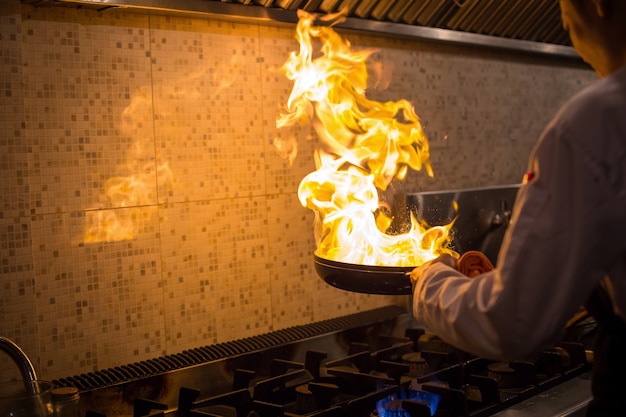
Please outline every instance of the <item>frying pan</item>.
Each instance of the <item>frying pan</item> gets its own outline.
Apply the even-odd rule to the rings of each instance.
[[[485,254],[494,265],[511,213],[509,209],[513,207],[519,184],[459,190],[413,193],[406,196],[406,203],[411,212],[415,213],[417,219],[431,225],[444,225],[455,219],[452,248],[460,254],[470,250],[477,250]],[[330,285],[343,290],[371,294],[394,295],[412,295],[412,285],[407,273],[412,271],[415,267],[379,266],[353,264],[325,259],[314,254],[314,266],[318,276]]]
[[[391,295],[408,295],[412,294],[412,285],[408,274],[416,267],[408,266],[380,266],[353,264],[334,261],[322,258],[314,254],[314,265],[318,276],[331,286],[347,291],[372,294]]]

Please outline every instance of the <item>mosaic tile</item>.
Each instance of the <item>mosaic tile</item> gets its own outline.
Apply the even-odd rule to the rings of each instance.
[[[2,88],[0,95],[0,335],[6,337],[18,344],[38,367],[39,348],[36,316],[33,306],[35,302],[34,283],[32,277],[32,263],[28,192],[29,185],[28,152],[26,133],[24,126],[23,105],[24,93],[22,81],[22,27],[19,3],[5,4],[0,17],[0,84]],[[3,353],[0,357],[0,382],[21,378],[17,366]]]
[[[28,193],[29,173],[27,162],[27,154],[28,150],[26,134],[24,127],[23,104],[22,66],[21,29],[19,10],[12,14],[8,13],[0,16],[0,37],[2,44],[0,51],[0,83],[3,87],[0,96],[0,124],[3,135],[0,139],[0,203],[1,217],[7,218],[28,215],[28,200],[23,197]]]
[[[36,311],[32,308],[36,303],[32,266],[32,251],[31,242],[30,219],[26,217],[19,218],[0,218],[0,295],[0,336],[6,337],[19,345],[32,360],[34,364],[38,366],[39,349]],[[4,381],[21,378],[16,365],[3,354],[0,358],[0,381]]]
[[[251,25],[218,23],[207,20],[206,25],[193,24],[194,32],[180,32],[181,19],[154,18],[155,28],[151,33],[152,45],[153,83],[156,138],[159,165],[169,167],[173,187],[163,186],[161,201],[189,201],[262,195],[265,191],[264,158],[262,113],[258,104],[261,97],[261,83],[258,62],[258,31]]]
[[[132,18],[127,21],[128,26],[114,24],[115,20],[94,13],[57,9],[32,9],[29,18],[23,22],[24,43],[30,45],[23,53],[24,77],[24,110],[31,151],[29,161],[31,214],[66,212],[81,209],[120,207],[124,205],[156,202],[154,186],[154,154],[152,116],[152,109],[137,109],[132,107],[131,95],[137,96],[149,77],[150,67],[147,32],[143,27],[132,27],[139,22]],[[125,200],[130,196],[110,194],[108,180],[118,184],[124,181],[134,182],[135,190],[142,188],[140,196],[131,196],[132,202]],[[54,18],[62,21],[55,25]]]
[[[315,321],[315,310],[310,303],[303,303],[304,299],[311,295],[316,288],[319,280],[314,271],[311,262],[315,248],[315,243],[312,225],[314,217],[313,213],[301,206],[295,193],[270,196],[268,200],[268,207],[267,211],[270,264],[269,272],[271,281],[272,297],[272,323],[275,330]]]
[[[119,241],[90,243],[84,241],[84,212],[32,216],[33,272],[37,302],[37,323],[41,346],[41,373],[50,377],[64,374],[69,369],[91,370],[114,366],[123,358],[128,362],[159,356],[164,350],[163,296],[159,283],[161,279],[161,266],[158,233],[158,220],[156,215],[137,216],[138,232],[136,237]],[[115,209],[119,211],[152,211],[156,208],[146,207],[139,209]]]
[[[162,207],[161,234],[163,261],[163,283],[168,349],[174,351],[226,341],[271,331],[271,306],[267,251],[267,228],[265,198],[240,198],[208,201],[169,204]]]

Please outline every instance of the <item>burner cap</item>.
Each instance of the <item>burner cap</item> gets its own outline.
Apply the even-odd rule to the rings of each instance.
[[[515,369],[511,367],[509,363],[503,362],[498,362],[487,365],[488,373],[488,377],[495,379],[497,383],[500,388],[512,388],[520,386],[520,381],[517,374]]]
[[[408,376],[415,377],[420,377],[425,375],[429,373],[429,367],[427,362],[422,356],[420,352],[410,352],[402,355],[402,360],[409,365],[409,369]]]

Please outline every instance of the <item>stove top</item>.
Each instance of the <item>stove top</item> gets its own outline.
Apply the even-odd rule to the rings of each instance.
[[[565,416],[567,411],[582,409],[590,397],[587,375],[589,368],[589,351],[578,341],[564,341],[527,362],[498,362],[476,357],[452,347],[416,324],[404,308],[389,306],[352,315],[231,342],[191,350],[153,360],[54,381],[55,385],[74,385],[81,391],[81,405],[88,417],[149,416],[212,417],[389,417],[394,416],[411,417],[434,416],[459,417],[553,415]],[[559,408],[550,414],[538,406],[543,403]]]

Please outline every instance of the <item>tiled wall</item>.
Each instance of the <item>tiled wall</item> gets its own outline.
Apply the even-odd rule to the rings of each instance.
[[[313,271],[313,214],[300,206],[295,195],[300,180],[315,168],[312,157],[315,140],[300,140],[298,157],[291,168],[277,154],[271,142],[276,135],[275,118],[292,85],[276,70],[297,47],[293,26],[235,23],[210,19],[155,16],[118,11],[99,12],[60,7],[39,9],[8,0],[0,13],[0,126],[0,251],[1,257],[0,334],[16,340],[33,360],[42,379],[51,379],[133,362],[186,349],[326,319],[392,303],[406,305],[407,298],[348,293],[327,286]],[[389,193],[515,183],[522,177],[529,151],[545,123],[565,99],[595,78],[591,71],[574,63],[524,55],[351,33],[345,34],[355,47],[381,47],[371,62],[384,69],[386,88],[371,88],[370,98],[384,100],[411,99],[431,138],[434,179],[421,172],[411,173],[405,183],[395,184]],[[0,381],[18,375],[13,366],[0,357]],[[118,223],[118,233],[109,232]]]

